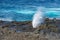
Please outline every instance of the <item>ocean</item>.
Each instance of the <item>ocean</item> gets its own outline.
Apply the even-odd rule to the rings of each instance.
[[[60,10],[60,1],[59,0],[53,0],[53,1],[52,0],[33,0],[33,1],[32,0],[0,0],[0,20],[3,20],[3,21],[28,21],[33,19],[33,15],[36,13],[38,7],[45,7],[45,8],[55,8],[55,9],[52,9],[53,10],[57,11],[57,12],[51,11],[51,9],[50,9],[50,12],[47,11],[47,13],[46,12],[44,16],[49,17],[49,18],[60,18],[60,12],[58,12]],[[58,11],[56,9],[58,9]],[[45,9],[48,10],[48,9]]]
[[[16,9],[14,13],[14,11],[6,11],[2,10],[4,11],[0,11],[0,20],[7,21],[28,21],[33,19],[33,15],[37,12],[35,11],[30,10],[29,12],[25,11],[25,14],[23,10],[18,13],[17,11],[16,13]],[[49,18],[60,18],[60,11],[46,11],[48,12],[44,13],[46,15],[43,15]],[[26,10],[26,9],[25,8],[25,10]]]

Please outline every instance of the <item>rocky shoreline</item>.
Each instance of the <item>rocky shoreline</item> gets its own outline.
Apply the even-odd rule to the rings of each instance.
[[[16,21],[10,22],[4,21],[0,21],[0,40],[60,40],[60,27],[59,23],[60,25],[60,20],[56,20],[56,19],[51,20],[47,18],[45,21],[46,22],[39,27],[35,29],[32,27],[32,25],[31,21],[17,22]]]

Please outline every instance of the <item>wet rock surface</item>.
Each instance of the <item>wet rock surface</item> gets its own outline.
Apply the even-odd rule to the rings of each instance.
[[[32,31],[34,30],[32,27],[31,21],[27,21],[21,22],[14,22],[16,21],[11,22],[1,21],[0,23],[0,27],[3,28],[8,28],[10,30],[22,31]],[[30,30],[30,29],[31,29],[32,30]]]

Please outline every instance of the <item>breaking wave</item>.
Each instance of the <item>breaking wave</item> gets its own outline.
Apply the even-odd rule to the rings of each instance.
[[[14,21],[12,19],[6,18],[0,18],[0,20],[5,21]]]
[[[32,23],[33,27],[34,28],[39,27],[44,21],[44,14],[39,8],[33,17]]]

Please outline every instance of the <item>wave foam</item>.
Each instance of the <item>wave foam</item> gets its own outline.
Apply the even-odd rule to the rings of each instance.
[[[36,28],[40,26],[44,21],[44,13],[40,10],[38,9],[34,16],[33,17],[32,24],[33,28]]]
[[[12,19],[6,18],[0,18],[0,20],[5,21],[14,21]]]

